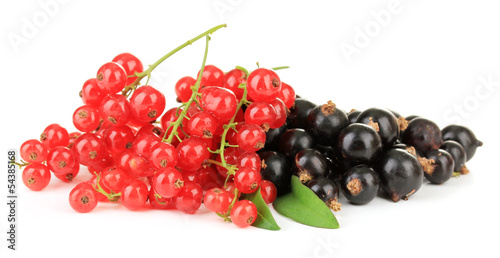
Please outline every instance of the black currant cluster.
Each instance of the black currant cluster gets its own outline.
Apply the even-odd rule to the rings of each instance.
[[[290,190],[290,175],[295,175],[314,192],[334,211],[339,210],[341,205],[338,201],[340,191],[352,204],[366,204],[380,194],[386,196],[395,202],[401,199],[406,200],[420,188],[425,179],[434,184],[442,184],[455,174],[464,174],[468,173],[465,163],[473,157],[477,147],[482,145],[471,130],[463,126],[451,125],[441,129],[432,121],[418,116],[404,117],[391,110],[379,108],[370,108],[363,111],[353,110],[347,113],[330,101],[322,105],[318,105],[297,95],[294,106],[291,108],[285,126],[267,131],[265,148],[259,152],[262,162],[262,177],[274,183],[280,196]]]

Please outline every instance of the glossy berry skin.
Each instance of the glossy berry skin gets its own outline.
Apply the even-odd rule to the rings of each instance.
[[[245,111],[244,115],[244,119],[246,124],[254,124],[262,127],[267,130],[272,122],[276,120],[276,111],[272,105],[266,102],[252,102]]]
[[[130,180],[121,191],[121,196],[120,196],[122,204],[129,210],[134,211],[141,209],[143,207],[147,200],[149,193],[147,185],[141,180],[136,179],[134,180]]]
[[[113,126],[106,129],[104,133],[103,139],[106,145],[107,150],[111,153],[116,155],[128,149],[131,149],[133,143],[135,139],[135,136],[131,128],[125,125],[126,126]]]
[[[457,125],[450,125],[442,129],[442,135],[444,141],[451,140],[455,141],[462,145],[466,153],[468,162],[473,157],[475,153],[477,148],[483,145],[483,143],[477,139],[474,133],[468,128],[463,126]]]
[[[282,83],[281,91],[278,94],[278,98],[284,102],[285,105],[289,110],[294,104],[296,96],[295,91],[290,85],[283,82]]]
[[[177,163],[177,167],[182,170],[195,170],[199,168],[205,160],[210,157],[210,152],[208,151],[208,147],[204,140],[195,136],[186,139],[181,142],[177,147],[177,151],[179,155],[179,162]]]
[[[259,187],[262,180],[260,172],[254,170],[250,168],[241,168],[236,171],[236,173],[234,177],[234,182],[235,186],[240,192],[248,194],[251,193],[255,192]]]
[[[105,92],[109,94],[115,94],[124,89],[127,83],[127,74],[124,68],[120,65],[114,62],[108,62],[100,67],[97,72],[96,79],[97,85]]]
[[[308,183],[310,181],[325,177],[326,177],[329,171],[329,166],[328,162],[324,156],[318,151],[314,149],[305,149],[298,152],[295,157],[294,168],[294,175],[298,176],[301,182],[304,184]]]
[[[237,148],[226,148],[224,152],[224,158],[227,164],[237,164],[238,157],[244,153],[243,149]],[[224,178],[227,177],[227,172],[228,170],[222,166],[217,165],[215,166],[220,175],[224,177]],[[221,162],[222,162],[221,156],[217,154],[216,161]]]
[[[121,126],[126,125],[129,121],[131,117],[131,110],[129,102],[125,96],[119,95],[110,95],[105,97],[101,103],[99,108],[99,112],[104,121],[109,124],[115,126]]]
[[[48,148],[49,149],[51,149],[58,146],[67,146],[69,142],[69,135],[66,129],[61,126],[58,124],[52,124],[48,126],[44,129],[44,130],[40,136],[40,141],[45,144]]]
[[[112,167],[108,167],[110,168],[105,169],[101,172],[99,184],[104,188],[114,192],[115,193],[120,192],[129,182],[133,178],[129,176],[129,174],[118,168]]]
[[[453,174],[455,164],[453,158],[449,153],[441,149],[437,149],[439,150],[434,150],[428,153],[426,157],[428,160],[432,160],[434,162],[428,167],[424,167],[424,175],[427,180],[434,184],[441,184],[445,182],[450,179]]]
[[[174,168],[169,167],[158,171],[154,175],[152,181],[153,188],[155,189],[155,192],[165,198],[169,198],[177,196],[184,186],[184,182],[182,174]]]
[[[91,184],[87,182],[82,182],[75,186],[72,190],[69,195],[69,202],[71,207],[76,211],[80,213],[86,213],[92,211],[97,205],[98,201],[96,196],[96,192]]]
[[[202,111],[195,114],[189,119],[186,130],[188,134],[204,138],[211,138],[217,133],[219,133],[219,122],[217,118],[211,113],[207,111]]]
[[[210,189],[215,187],[219,187],[221,184],[219,183],[218,176],[218,172],[211,166],[207,166],[209,167],[203,167],[199,168],[196,172],[198,178],[198,182],[204,191],[206,191]],[[183,177],[185,177],[184,174]]]
[[[204,111],[210,112],[216,116],[221,122],[225,122],[230,120],[235,113],[238,103],[238,101],[234,93],[227,89],[221,87],[211,86],[202,89],[201,94],[202,92],[201,103],[202,107]]]
[[[374,199],[377,195],[380,185],[380,178],[378,174],[371,168],[365,165],[359,165],[352,168],[344,175],[342,179],[341,188],[343,193],[346,198],[350,203],[360,205],[368,203]]]
[[[153,167],[160,169],[167,167],[175,167],[177,163],[179,158],[178,153],[175,147],[169,143],[161,141],[152,146],[149,154],[149,159]]]
[[[245,168],[245,167],[253,169],[259,172],[261,168],[261,160],[259,156],[256,152],[244,152],[238,156],[236,162],[236,166],[239,168]]]
[[[154,121],[161,116],[165,108],[166,104],[164,95],[159,91],[151,86],[146,85],[137,88],[132,95],[130,99],[130,107],[133,115],[135,119],[141,122],[147,122]]]
[[[356,122],[357,118],[362,111],[356,110],[352,110],[352,111],[348,113],[348,118],[349,124],[357,123]]]
[[[59,146],[50,150],[47,156],[47,165],[50,170],[56,174],[63,174],[71,170],[75,165],[78,161],[71,150],[66,147]]]
[[[80,164],[87,166],[92,165],[97,162],[101,160],[105,157],[106,151],[105,144],[103,140],[99,138],[96,134],[90,133],[85,133],[76,139],[72,149],[77,159],[79,160]]]
[[[275,99],[270,102],[270,104],[274,109],[276,114],[276,118],[269,123],[269,127],[272,129],[276,129],[282,127],[286,122],[288,111],[285,105],[282,100],[278,99]]]
[[[48,152],[48,148],[43,144],[40,141],[33,139],[25,141],[21,146],[20,149],[20,153],[22,160],[23,160],[30,163],[41,163],[46,160]]]
[[[177,197],[175,197],[175,205],[177,209],[184,213],[189,214],[194,214],[198,210],[201,205],[203,198],[203,191],[200,185],[196,183],[187,181]]]
[[[304,129],[307,128],[307,119],[311,110],[318,106],[314,103],[306,99],[302,98],[297,98],[295,101],[294,105],[290,108],[290,113],[287,118],[287,122],[288,128],[300,128]]]
[[[337,138],[340,133],[343,129],[349,125],[348,118],[344,111],[336,107],[334,103],[329,100],[327,104],[319,105],[311,110],[307,118],[307,124],[306,129],[314,138],[316,143],[323,145],[333,145],[337,142]]]
[[[380,155],[382,151],[382,142],[379,135],[372,127],[362,124],[356,123],[350,125],[342,130],[338,138],[337,151],[339,152],[340,156],[349,161],[354,165],[359,164],[369,164],[374,162]]]
[[[213,212],[225,214],[227,212],[232,199],[230,193],[229,193],[222,189],[218,188],[212,188],[205,193],[204,197],[203,202],[207,209]]]
[[[40,191],[44,189],[49,183],[51,178],[51,173],[49,169],[46,165],[38,163],[28,164],[23,170],[22,175],[22,180],[25,186],[34,191]]]
[[[447,141],[444,141],[440,148],[444,150],[449,153],[452,157],[454,161],[455,165],[453,170],[456,172],[460,172],[462,174],[466,174],[469,172],[468,171],[465,164],[467,160],[467,156],[465,151],[462,145],[455,141],[449,140],[445,140]]]
[[[97,82],[95,78],[91,78],[86,81],[82,87],[82,92],[81,90],[80,95],[84,104],[87,105],[91,106],[95,108],[99,108],[100,104],[105,96],[107,95],[97,84]]]
[[[257,209],[255,205],[255,204],[248,200],[241,200],[237,202],[236,202],[232,208],[230,213],[231,221],[237,226],[241,228],[244,228],[249,226],[254,223],[257,217]]]
[[[253,124],[244,124],[239,130],[238,134],[236,135],[238,144],[241,149],[245,151],[251,151],[255,152],[259,150],[265,146],[266,136],[264,129],[257,125]]]
[[[277,190],[277,195],[282,195],[288,193],[290,189],[290,183],[292,174],[290,166],[288,161],[285,156],[277,152],[273,151],[264,151],[259,153],[261,160],[261,166],[262,166],[260,171],[262,179],[267,180],[273,183]]]
[[[390,148],[398,138],[399,134],[399,128],[398,121],[395,115],[391,111],[383,109],[377,108],[369,108],[360,113],[357,118],[356,122],[365,124],[370,125],[376,123],[376,130],[380,136],[384,148]]]
[[[82,133],[80,132],[71,132],[73,133],[69,133],[69,142],[67,146],[70,149],[72,149],[73,145],[75,141]]]
[[[178,80],[176,84],[175,85],[175,92],[180,102],[187,102],[190,98],[192,94],[192,92],[191,87],[195,84],[196,80],[190,76],[185,76]]]
[[[96,130],[99,125],[100,120],[100,116],[98,111],[95,107],[85,105],[85,106],[78,107],[73,114],[73,123],[76,129],[77,129],[82,132],[90,132]]]
[[[408,127],[404,131],[402,138],[402,142],[406,144],[414,147],[420,153],[425,154],[433,150],[439,149],[442,143],[442,136],[441,131],[437,125],[433,122],[427,119],[423,118],[416,118],[408,123]]]
[[[80,170],[80,164],[78,163],[74,163],[76,164],[67,171],[63,173],[57,173],[59,174],[54,173],[54,176],[58,179],[65,183],[71,183],[73,180],[78,174]]]
[[[281,137],[279,142],[278,147],[279,152],[283,154],[287,158],[293,161],[296,154],[300,151],[304,149],[309,149],[313,148],[316,144],[312,136],[303,129],[295,128],[297,129],[289,129],[283,133]]]
[[[221,69],[213,65],[206,65],[203,72],[202,77],[200,84],[201,88],[203,88],[207,86],[216,86],[223,87],[224,73]]]
[[[261,185],[260,194],[261,192],[262,197],[266,204],[268,204],[273,203],[277,196],[277,190],[274,184],[270,181],[266,180],[262,180]]]
[[[223,83],[222,87],[223,87],[232,91],[235,95],[237,99],[241,99],[243,95],[245,89],[239,88],[239,84],[246,83],[247,76],[245,72],[241,70],[237,69],[233,69],[225,74],[224,76]]]
[[[175,198],[164,198],[156,196],[153,188],[151,188],[149,192],[148,199],[151,206],[155,209],[168,210],[175,209]]]
[[[399,149],[390,149],[382,154],[382,155],[374,168],[379,175],[381,180],[380,182],[380,186],[389,197],[395,202],[399,201],[401,199],[407,200],[410,196],[419,190],[423,182],[424,173],[421,165],[415,156],[405,150]]]
[[[331,180],[327,178],[319,178],[309,182],[307,185],[328,207],[334,211],[340,211],[341,205],[338,201],[339,195],[339,189],[337,185]]]
[[[266,133],[266,140],[264,148],[266,150],[271,150],[276,151],[278,150],[278,146],[281,136],[287,129],[286,124],[285,124],[280,127],[275,129],[269,129]]]
[[[136,74],[134,73],[139,73],[143,72],[143,65],[141,61],[135,56],[129,53],[122,53],[113,58],[112,62],[114,62],[122,66],[126,72],[127,76],[134,75]],[[132,77],[127,77],[127,80],[126,85],[129,85],[134,82],[137,78],[136,76],[130,76]]]
[[[162,140],[155,134],[142,134],[137,136],[132,144],[132,146],[131,150],[135,153],[142,156],[149,160],[152,147],[154,146]]]
[[[274,99],[278,97],[278,95],[281,90],[281,81],[278,75],[272,70],[264,68],[258,68],[251,73],[248,77],[247,82],[247,89],[248,95],[251,100],[256,101],[270,102]]]
[[[146,177],[153,176],[156,170],[150,163],[148,159],[141,155],[135,154],[135,155],[131,157],[128,161],[128,167],[130,168],[129,172],[132,177]]]

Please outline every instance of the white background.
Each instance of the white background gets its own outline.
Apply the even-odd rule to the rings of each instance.
[[[26,257],[30,255],[60,257],[92,255],[132,256],[247,257],[343,257],[350,256],[421,257],[428,256],[465,257],[498,254],[498,188],[499,184],[497,115],[500,97],[500,21],[498,1],[372,1],[254,1],[232,0],[178,1],[41,1],[3,1],[0,10],[1,119],[2,155],[7,155],[7,149],[18,148],[25,139],[36,138],[49,123],[58,123],[72,130],[71,114],[81,103],[78,94],[84,81],[94,75],[100,65],[122,52],[131,52],[149,65],[170,50],[207,29],[225,22],[228,27],[216,32],[211,39],[208,62],[228,71],[238,64],[252,71],[258,61],[262,67],[289,65],[291,69],[278,72],[282,80],[292,85],[298,93],[318,103],[332,99],[339,107],[349,110],[353,108],[388,107],[406,115],[416,114],[432,119],[443,127],[453,122],[468,125],[485,144],[468,165],[471,173],[438,186],[426,184],[408,201],[395,203],[379,198],[365,206],[351,206],[343,199],[342,211],[335,213],[341,225],[338,230],[324,230],[301,225],[275,213],[275,217],[282,230],[274,232],[253,228],[239,229],[201,208],[196,215],[186,215],[176,211],[143,210],[133,213],[120,206],[100,205],[90,214],[78,214],[70,208],[67,199],[72,186],[54,179],[43,192],[32,192],[25,188],[18,173],[18,252],[7,250],[6,168],[2,168],[0,182],[0,257]],[[173,106],[175,97],[173,86],[181,76],[195,76],[201,63],[204,45],[201,41],[181,51],[159,67],[151,82],[165,93],[169,106]],[[82,171],[76,182],[88,179],[87,171]],[[48,10],[42,3],[53,3]]]

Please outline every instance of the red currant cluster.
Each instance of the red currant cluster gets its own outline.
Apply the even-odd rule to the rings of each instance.
[[[144,71],[141,61],[130,53],[123,53],[99,68],[96,77],[85,81],[80,95],[84,105],[76,109],[73,115],[73,123],[78,131],[70,133],[58,124],[51,124],[42,133],[39,140],[32,139],[23,143],[20,152],[23,161],[19,165],[24,167],[22,178],[25,185],[35,191],[44,190],[51,178],[51,172],[64,182],[70,182],[78,173],[81,165],[86,166],[92,175],[90,180],[77,184],[69,194],[69,202],[74,211],[91,212],[99,202],[119,202],[129,210],[140,210],[148,201],[154,209],[176,209],[189,214],[195,213],[203,203],[211,211],[241,227],[251,225],[257,217],[257,208],[251,201],[240,199],[241,194],[251,194],[259,189],[265,203],[273,203],[278,191],[273,183],[262,179],[260,172],[262,164],[257,151],[265,146],[267,130],[284,126],[288,110],[295,102],[295,93],[292,87],[282,82],[274,70],[259,68],[250,73],[240,66],[226,73],[212,65],[203,65],[196,79],[189,77],[182,77],[175,86],[176,98],[181,104],[164,112],[166,104],[164,95],[152,86],[139,84],[140,80],[150,74],[151,70]]]

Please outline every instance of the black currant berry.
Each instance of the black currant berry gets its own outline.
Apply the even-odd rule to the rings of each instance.
[[[356,122],[361,123],[372,126],[378,133],[382,139],[382,143],[385,148],[390,148],[398,138],[399,132],[399,126],[398,121],[392,112],[384,109],[374,108],[369,108],[358,115]]]
[[[442,149],[446,151],[452,156],[455,163],[454,170],[454,172],[460,172],[460,174],[466,174],[470,171],[467,168],[465,164],[467,160],[467,156],[465,151],[462,145],[455,141],[449,140],[445,140],[441,146],[441,150]]]
[[[352,168],[344,175],[341,186],[342,191],[344,195],[351,203],[356,204],[364,204],[368,203],[374,199],[377,195],[379,189],[380,179],[379,175],[371,168],[365,165],[359,165]]]
[[[341,130],[349,125],[348,120],[346,113],[342,110],[337,108],[335,104],[331,101],[328,101],[326,104],[320,105],[311,110],[307,118],[306,130],[313,136],[315,140],[318,144],[327,145],[333,145],[336,141],[339,134]]]
[[[293,129],[288,129],[281,135],[278,147],[279,152],[292,161],[297,153],[303,149],[314,148],[315,144],[313,137],[303,129],[297,128]]]
[[[328,162],[324,156],[318,151],[314,149],[304,149],[297,153],[295,157],[295,161],[293,167],[293,172],[300,180],[304,184],[308,183],[309,181],[317,179],[322,177],[326,177],[330,171],[330,168]]]
[[[279,142],[281,136],[286,130],[287,128],[285,123],[284,125],[278,128],[274,129],[269,129],[266,133],[266,140],[264,148],[264,150],[270,150],[277,151]]]
[[[430,164],[423,167],[424,171],[424,175],[426,179],[428,179],[431,183],[436,184],[441,184],[445,182],[450,179],[453,173],[454,165],[454,161],[452,157],[449,153],[442,149],[434,150],[429,152],[426,158]]]
[[[328,146],[316,144],[315,147],[315,149],[319,151],[321,153],[326,157],[333,157],[334,155],[334,148],[332,146]]]
[[[290,183],[292,175],[288,160],[281,154],[274,151],[264,151],[258,153],[261,159],[261,170],[260,172],[263,179],[270,181],[276,186],[278,195],[281,195],[290,192]]]
[[[316,107],[316,104],[306,99],[302,98],[297,98],[295,101],[294,105],[291,107],[290,112],[287,117],[287,122],[288,128],[301,128],[305,129],[307,125],[307,118],[311,110]]]
[[[357,118],[362,111],[356,110],[352,109],[354,110],[351,110],[348,114],[348,118],[349,124],[352,124],[356,122]]]
[[[437,125],[433,122],[427,119],[423,118],[416,118],[409,122],[408,126],[404,132],[402,138],[402,142],[406,144],[414,147],[420,153],[425,154],[433,150],[439,149],[442,143],[441,131]]]
[[[342,205],[338,202],[339,194],[339,189],[337,185],[331,180],[327,178],[320,178],[310,182],[306,185],[323,201],[324,201],[327,206],[334,211],[340,211]]]
[[[405,119],[409,122],[416,118],[420,117],[416,115],[409,115],[411,116],[406,116]]]
[[[338,140],[337,151],[340,159],[344,159],[353,165],[364,164],[370,164],[377,159],[382,151],[382,142],[378,133],[371,127],[364,124],[356,123],[350,125],[341,131]]]
[[[401,199],[407,200],[409,196],[418,191],[422,184],[424,175],[423,169],[416,157],[405,150],[399,149],[390,149],[382,155],[374,169],[379,175],[381,180],[380,182],[380,186],[395,203]]]
[[[474,133],[468,128],[463,126],[457,125],[450,125],[442,129],[443,141],[452,140],[457,142],[462,145],[466,153],[467,157],[467,162],[473,157],[475,153],[477,148],[483,145],[483,143],[477,139]]]

